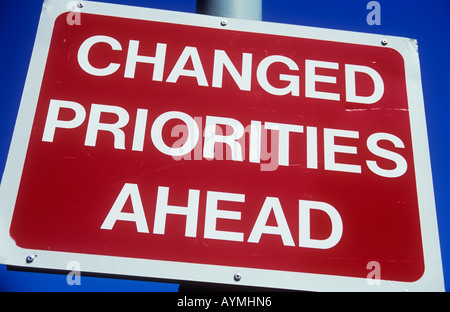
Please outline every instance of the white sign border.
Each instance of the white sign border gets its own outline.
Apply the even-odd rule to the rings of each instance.
[[[364,278],[360,278],[235,267],[140,259],[27,249],[18,247],[10,236],[9,231],[23,167],[46,63],[50,43],[55,20],[60,14],[69,11],[68,2],[64,0],[45,0],[31,60],[8,157],[0,189],[0,263],[17,266],[61,270],[68,270],[67,264],[72,261],[80,263],[82,271],[109,274],[166,279],[276,288],[318,291],[444,291],[444,285],[430,161],[417,44],[415,40],[405,38],[273,23],[241,20],[227,18],[226,27],[221,24],[223,18],[201,15],[84,1],[80,12],[120,17],[230,30],[349,43],[372,46],[381,46],[382,39],[387,41],[387,48],[395,49],[402,55],[405,62],[407,87],[417,187],[425,266],[425,272],[419,280],[411,283],[381,280],[379,285],[372,285]],[[26,259],[28,255],[37,256],[32,263],[27,263]],[[242,277],[238,282],[234,278],[235,273],[240,273]]]

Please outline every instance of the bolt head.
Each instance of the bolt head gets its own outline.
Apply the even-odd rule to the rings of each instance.
[[[80,2],[80,3],[77,4],[77,7],[81,9],[82,8],[84,7],[84,4]]]
[[[227,25],[227,21],[226,20],[222,20],[220,24],[222,25],[220,26],[226,26]]]
[[[26,258],[26,263],[31,263],[35,260],[36,256],[37,255],[28,255]]]
[[[234,276],[234,280],[236,281],[240,281],[242,277],[243,276],[239,273],[236,273]]]
[[[386,39],[382,39],[381,44],[384,46],[386,46],[388,43]]]

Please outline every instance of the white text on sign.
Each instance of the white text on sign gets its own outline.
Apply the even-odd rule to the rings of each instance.
[[[203,159],[214,159],[216,155],[215,151],[216,143],[227,145],[231,151],[231,158],[226,160],[243,162],[245,158],[245,150],[246,144],[240,139],[244,138],[245,129],[242,123],[233,118],[216,116],[206,116],[205,126],[202,132],[194,118],[186,113],[175,111],[166,112],[158,116],[155,120],[149,132],[147,123],[148,109],[137,109],[131,150],[142,152],[146,143],[147,133],[150,132],[150,141],[157,151],[171,157],[186,155],[196,147],[200,139],[200,133],[204,133],[203,139]],[[88,119],[86,109],[80,104],[72,101],[50,100],[42,141],[47,142],[53,142],[57,129],[76,129],[88,120],[84,146],[96,147],[99,132],[107,132],[113,135],[112,148],[122,150],[126,150],[125,133],[124,128],[130,120],[130,115],[127,110],[119,106],[92,104]],[[294,135],[306,135],[306,146],[293,149],[297,152],[306,154],[306,168],[314,170],[320,169],[327,170],[362,174],[361,164],[339,163],[336,159],[336,155],[341,154],[358,155],[357,146],[336,144],[337,138],[360,139],[359,131],[327,128],[322,129],[323,133],[323,138],[324,161],[323,168],[319,168],[318,155],[318,127],[270,122],[264,122],[264,130],[275,131],[278,135],[276,157],[280,166],[290,166],[289,157],[292,149],[290,145],[290,137]],[[372,134],[365,139],[367,148],[374,156],[389,160],[395,164],[395,168],[381,168],[375,160],[366,160],[365,164],[371,172],[381,177],[392,178],[401,177],[407,170],[408,166],[404,157],[397,152],[380,147],[378,143],[382,141],[391,142],[395,149],[401,149],[405,148],[403,141],[398,137],[390,133],[378,132]],[[261,136],[263,125],[263,121],[252,121],[248,128],[250,133],[248,162],[260,164],[261,160]],[[167,145],[163,138],[163,128],[170,120],[179,120],[185,125],[186,135],[182,144]],[[59,120],[60,110],[70,110],[75,114],[72,120]],[[112,114],[117,116],[117,121],[113,123],[101,122],[101,115]],[[218,133],[217,126],[230,126],[233,131],[229,134]]]
[[[224,50],[214,50],[214,59],[213,74],[211,78],[207,79],[197,47],[186,46],[165,81],[169,83],[177,83],[178,79],[183,76],[195,78],[199,86],[208,87],[211,80],[214,88],[222,88],[224,69],[228,71],[241,91],[251,91],[252,82],[253,58],[252,53],[242,53],[242,70],[240,73]],[[300,69],[297,63],[285,56],[277,55],[271,55],[263,59],[256,68],[256,75],[258,83],[262,89],[271,94],[279,96],[288,95],[300,97],[300,77],[294,74]],[[372,68],[366,66],[350,64],[345,64],[345,101],[349,103],[368,104],[376,103],[383,97],[384,91],[383,79],[377,71]],[[139,54],[139,41],[130,39],[128,47],[127,56],[124,72],[124,78],[135,79],[136,67],[140,64],[153,64],[153,81],[164,81],[164,75],[167,44],[157,42],[154,54],[150,56]],[[305,97],[326,100],[340,101],[342,94],[317,90],[316,83],[337,84],[336,76],[317,74],[316,69],[325,69],[340,70],[338,63],[325,61],[305,59],[304,63],[305,75],[304,79]],[[94,76],[107,76],[115,74],[123,64],[110,62],[105,68],[94,67],[89,60],[89,55],[92,47],[97,44],[106,44],[116,51],[122,51],[123,47],[116,39],[108,36],[98,35],[86,39],[82,44],[78,52],[78,64],[87,73]],[[292,74],[279,74],[279,80],[289,84],[284,87],[277,87],[270,83],[267,74],[270,67],[276,63],[281,63],[288,67]],[[373,82],[374,88],[372,95],[358,95],[356,91],[356,73],[361,73],[369,76]],[[186,69],[186,66],[191,61],[194,69]]]

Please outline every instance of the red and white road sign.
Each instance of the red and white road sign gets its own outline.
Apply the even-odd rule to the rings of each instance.
[[[81,10],[70,11],[62,1],[48,1],[42,18],[1,191],[2,235],[5,263],[63,270],[68,260],[78,261],[84,271],[259,286],[316,290],[366,290],[442,289],[443,284],[416,44],[409,39],[230,19],[225,27],[219,18],[86,2]],[[28,265],[24,260],[29,253],[38,257]],[[234,273],[241,273],[242,279],[233,280]]]

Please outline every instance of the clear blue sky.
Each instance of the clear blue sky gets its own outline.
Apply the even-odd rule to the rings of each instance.
[[[263,20],[273,22],[391,35],[418,39],[429,141],[443,265],[446,289],[450,291],[450,229],[448,225],[450,218],[450,190],[448,178],[450,174],[450,163],[448,159],[450,151],[450,140],[448,92],[450,65],[447,54],[450,49],[450,40],[448,34],[450,27],[450,2],[446,0],[432,0],[428,1],[416,0],[379,0],[381,7],[381,25],[369,26],[366,21],[368,0],[318,0],[314,1],[298,0],[263,0]],[[6,160],[29,63],[43,0],[16,0],[3,2],[0,12],[0,34],[2,41],[0,48],[0,81],[0,173],[2,173]],[[177,291],[179,285],[90,277],[82,277],[82,286],[67,286],[65,275],[58,275],[7,271],[5,266],[0,265],[0,291]],[[195,13],[196,0],[109,0],[105,2]]]

